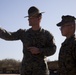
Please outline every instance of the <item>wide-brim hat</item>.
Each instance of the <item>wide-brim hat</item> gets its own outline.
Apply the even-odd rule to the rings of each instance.
[[[33,6],[29,8],[28,12],[28,16],[24,16],[24,18],[36,16],[43,15],[41,14],[45,12],[40,12],[38,8],[34,6]]]
[[[68,15],[64,16],[63,14],[61,22],[58,23],[57,26],[61,26],[65,24],[65,23],[74,22],[75,22],[76,18],[74,16]]]

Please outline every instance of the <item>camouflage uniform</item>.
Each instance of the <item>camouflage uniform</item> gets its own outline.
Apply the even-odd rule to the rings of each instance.
[[[18,31],[14,32],[7,32],[6,30],[0,29],[0,37],[6,40],[21,40],[23,44],[23,58],[21,66],[21,75],[46,75],[50,74],[48,73],[48,69],[46,64],[44,60],[45,56],[49,56],[55,53],[56,49],[56,46],[53,40],[54,39],[52,35],[53,34],[51,34],[46,30],[42,29],[35,31],[34,32],[31,28],[27,30],[25,30],[19,29]],[[30,54],[32,53],[28,51],[27,48],[28,47],[36,47],[40,49],[41,53],[36,55]]]
[[[65,40],[62,44],[59,55],[59,71],[60,75],[76,75],[76,38],[74,34],[71,38]]]

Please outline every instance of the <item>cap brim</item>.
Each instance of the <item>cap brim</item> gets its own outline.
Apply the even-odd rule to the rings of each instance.
[[[29,16],[24,16],[24,18],[31,17]],[[41,14],[46,13],[44,12],[40,12],[42,13],[38,13]],[[31,15],[32,16],[35,14]]]
[[[56,25],[59,26],[60,26],[64,23],[60,22]]]
[[[28,16],[24,16],[24,18],[30,17]]]

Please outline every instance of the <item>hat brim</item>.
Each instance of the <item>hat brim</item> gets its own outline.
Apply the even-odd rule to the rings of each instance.
[[[34,16],[34,14],[30,16],[24,16],[24,18],[30,17]],[[42,12],[38,14],[37,15],[45,13],[46,12]]]

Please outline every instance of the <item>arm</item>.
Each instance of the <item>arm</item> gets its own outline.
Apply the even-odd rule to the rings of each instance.
[[[47,31],[45,32],[46,36],[45,35],[46,39],[46,44],[44,48],[40,48],[40,50],[44,55],[45,57],[45,55],[48,56],[53,55],[56,51],[56,46],[54,42],[54,37],[51,35],[53,34],[51,34]]]
[[[15,32],[9,32],[4,29],[0,28],[0,38],[1,38],[5,40],[19,40],[21,35],[22,30],[21,29]]]
[[[76,63],[76,41],[75,43],[72,47],[72,56]]]

